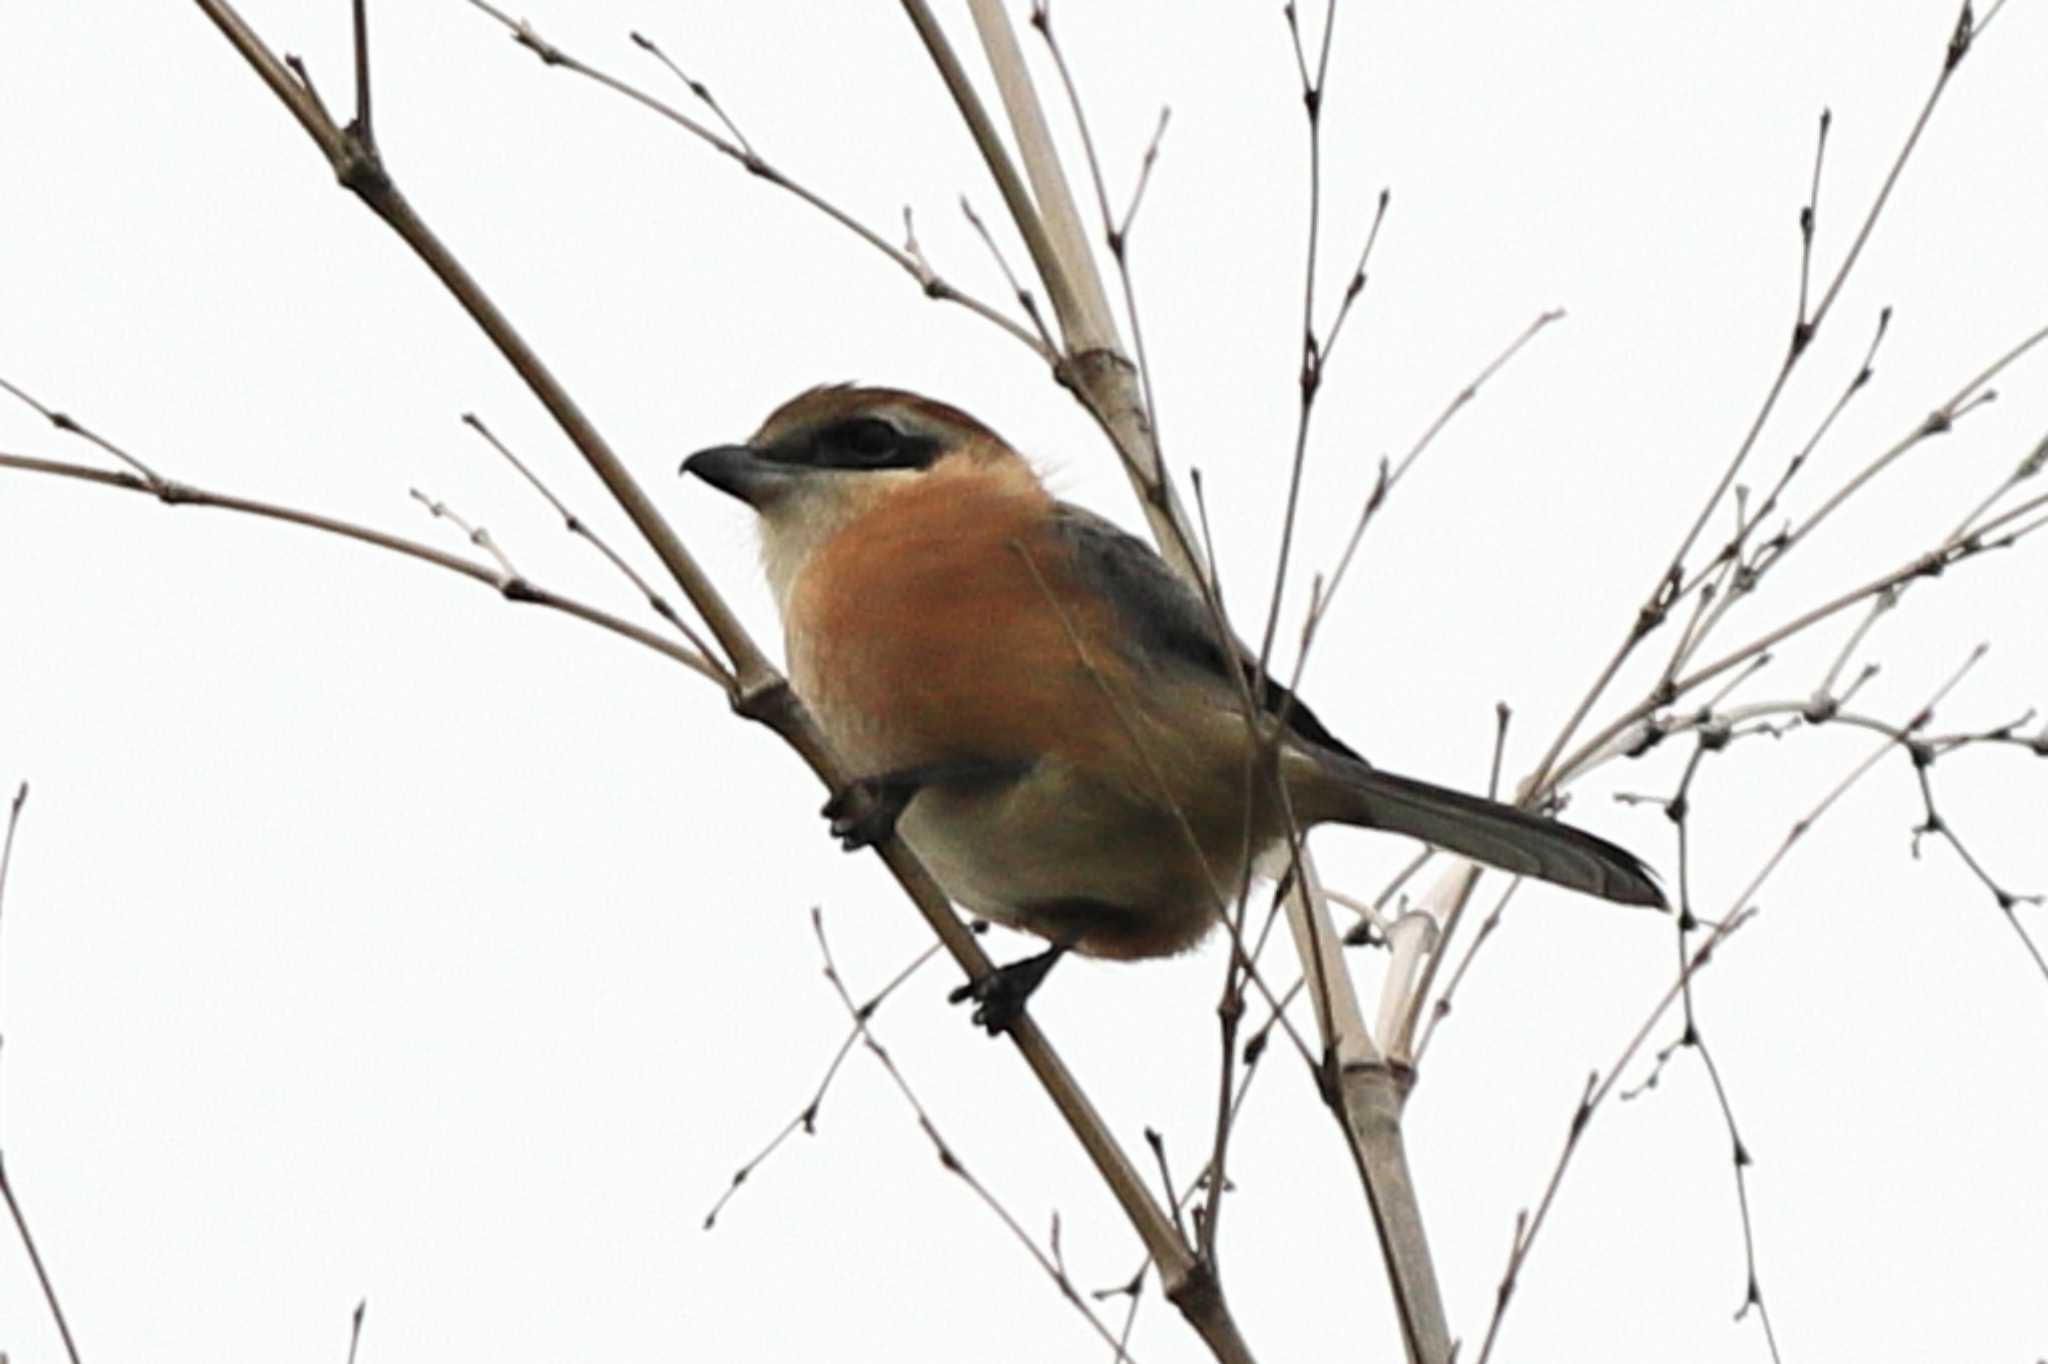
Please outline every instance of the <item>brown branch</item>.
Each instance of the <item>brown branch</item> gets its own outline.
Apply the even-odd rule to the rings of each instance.
[[[963,215],[981,240],[1003,276],[1019,306],[1029,319],[1049,354],[1057,353],[1057,344],[1046,324],[1043,314],[1032,291],[1020,281],[993,235],[966,195],[962,195],[959,202]]]
[[[507,446],[473,413],[464,413],[461,420],[504,458],[562,519],[566,530],[589,544],[632,584],[655,613],[680,633],[707,659],[713,657],[714,650],[654,587],[581,518],[564,504],[538,475]]]
[[[104,439],[63,412],[48,408],[33,396],[4,378],[0,378],[0,388],[36,411],[60,431],[81,438],[129,466],[154,492],[161,489],[165,482],[155,471],[122,448]]]
[[[67,1319],[58,1300],[54,1286],[5,1165],[4,1156],[0,1156],[0,1192],[40,1287],[45,1303],[56,1326],[71,1364],[79,1364],[80,1356]],[[28,794],[28,783],[22,780],[10,804],[5,839],[0,844],[0,909],[4,909],[4,893],[18,827]]]
[[[749,174],[796,197],[873,248],[913,278],[929,299],[956,304],[993,324],[1039,354],[1050,365],[1057,356],[1012,319],[939,277],[921,257],[898,247],[845,210],[759,155],[703,84],[684,73],[654,41],[635,31],[630,40],[661,62],[718,118],[730,135],[728,139],[655,96],[576,57],[542,36],[528,21],[513,19],[484,0],[469,2],[507,28],[516,42],[534,53],[544,65],[575,73],[640,105],[738,163]]]
[[[720,665],[694,650],[601,609],[560,594],[486,564],[453,555],[419,542],[304,510],[174,482],[150,484],[138,476],[59,461],[0,453],[0,466],[79,480],[157,497],[168,505],[217,508],[303,527],[379,548],[453,572],[488,586],[512,602],[539,606],[572,616],[665,655],[723,687],[731,680]]]

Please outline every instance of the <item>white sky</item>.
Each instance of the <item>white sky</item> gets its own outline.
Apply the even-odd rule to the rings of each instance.
[[[796,759],[673,663],[441,572],[299,530],[0,469],[0,785],[33,784],[0,923],[0,1143],[88,1359],[341,1360],[352,1306],[369,1299],[362,1360],[1107,1358],[994,1217],[941,1169],[884,1074],[856,1053],[806,1138],[760,1169],[708,1235],[699,1224],[732,1175],[806,1099],[845,1029],[806,919],[821,904],[842,970],[865,996],[923,945],[924,932],[873,858],[841,856],[814,818],[821,794]],[[1816,259],[1830,274],[1936,75],[1951,5],[1860,2],[1659,7],[1587,2],[1348,8],[1328,93],[1326,279],[1341,283],[1383,184],[1395,194],[1368,291],[1333,367],[1308,478],[1301,565],[1327,567],[1372,477],[1539,310],[1569,309],[1443,436],[1375,529],[1308,676],[1322,718],[1387,767],[1483,786],[1497,699],[1515,706],[1508,772],[1525,773],[1607,654],[1757,409],[1789,332],[1816,114],[1834,108]],[[633,615],[636,602],[455,419],[475,410],[623,547],[632,539],[542,413],[397,240],[336,188],[307,140],[193,6],[13,5],[0,14],[0,372],[183,481],[320,510],[463,550],[408,487],[486,523],[528,576]],[[468,5],[444,0],[375,14],[376,117],[398,180],[580,398],[765,641],[777,638],[741,507],[672,474],[689,450],[738,437],[797,387],[843,377],[904,384],[965,405],[1043,460],[1064,492],[1132,524],[1136,510],[1089,425],[1013,340],[920,294],[867,247],[632,106],[535,61]],[[1698,987],[1703,1020],[1751,1151],[1759,1272],[1787,1358],[2031,1360],[2048,1348],[2039,1230],[2048,1220],[2048,987],[1949,847],[1908,847],[1920,810],[1909,768],[1892,758],[1817,828]],[[1305,186],[1298,94],[1278,5],[1063,4],[1055,11],[1121,202],[1161,104],[1174,119],[1133,245],[1170,459],[1204,471],[1232,602],[1249,621],[1269,581],[1293,411]],[[2048,316],[2048,117],[2043,6],[2015,0],[1963,68],[1749,476],[1770,481],[1858,364],[1880,305],[1898,309],[1877,372],[1793,490],[1803,510]],[[1669,926],[1560,895],[1525,895],[1478,962],[1413,1100],[1409,1138],[1455,1329],[1474,1358],[1518,1210],[1539,1196],[1587,1070],[1607,1067],[1671,978]],[[667,89],[623,34],[644,28],[715,89],[764,155],[893,237],[911,203],[926,252],[961,287],[999,300],[1002,284],[954,202],[998,203],[895,6],[538,3],[526,12],[552,39]],[[1602,1111],[1521,1282],[1498,1359],[1758,1360],[1726,1134],[1697,1059],[1682,1056],[1650,1099]],[[1398,1350],[1362,1196],[1303,1070],[1276,1049],[1240,1133],[1223,1253],[1227,1292],[1261,1359],[1394,1358]],[[962,1159],[1036,1236],[1057,1210],[1069,1269],[1090,1289],[1128,1278],[1137,1245],[1013,1053],[946,1008],[936,965],[883,1009],[876,1026]],[[1140,1156],[1147,1124],[1191,1172],[1211,1127],[1219,947],[1165,965],[1064,967],[1036,1009],[1122,1140]],[[1886,477],[1728,626],[1729,647],[1930,545],[2048,430],[2048,354],[2003,377],[2001,398]],[[2048,700],[2041,543],[1917,586],[1861,655],[1884,665],[1858,709],[1903,718],[1989,638],[1936,728],[1985,727]],[[1869,749],[1870,735],[1839,730],[1739,744],[1694,786],[1696,902],[1721,914],[1802,811]],[[2048,889],[2048,767],[1981,749],[1933,769],[1945,815],[2009,887]],[[1611,792],[1672,790],[1689,744],[1583,785],[1573,814],[1676,875],[1671,827]],[[347,102],[345,5],[248,0],[251,22]],[[0,1235],[0,1349],[16,1364],[61,1357],[20,1247]],[[1318,838],[1328,879],[1369,895],[1410,851],[1398,841],[1338,831]],[[1783,655],[1743,696],[1803,697],[1841,644],[1846,623]],[[1147,1363],[1203,1357],[1171,1308],[1148,1295],[1132,1348]],[[106,462],[2,401],[0,451]]]

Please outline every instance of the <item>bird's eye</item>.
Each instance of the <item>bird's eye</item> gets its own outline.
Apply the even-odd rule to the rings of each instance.
[[[790,442],[784,458],[822,468],[869,471],[899,469],[913,470],[928,467],[944,449],[941,440],[932,433],[904,430],[890,420],[877,416],[853,416],[834,421]]]
[[[836,423],[821,434],[823,444],[838,454],[849,457],[854,462],[879,464],[888,462],[904,443],[903,433],[888,421],[875,417],[857,417]]]

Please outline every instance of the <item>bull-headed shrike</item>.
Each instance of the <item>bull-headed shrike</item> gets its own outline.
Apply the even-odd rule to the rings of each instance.
[[[1235,896],[1249,863],[1284,850],[1289,830],[1329,821],[1406,834],[1458,855],[1621,903],[1664,907],[1664,897],[1645,866],[1622,847],[1529,811],[1373,768],[1270,677],[1251,695],[1256,668],[1235,643],[1224,644],[1206,603],[1146,545],[1098,516],[1055,499],[1024,457],[969,414],[906,391],[836,385],[808,390],[778,408],[747,443],[701,450],[681,466],[758,512],[765,569],[784,624],[790,682],[858,779],[825,806],[834,831],[851,850],[900,834],[958,905],[1049,940],[1051,948],[955,993],[980,1000],[976,1020],[999,1032],[1063,952],[1126,960],[1175,954],[1199,942]],[[1261,744],[1247,720],[1247,700],[1278,733]]]

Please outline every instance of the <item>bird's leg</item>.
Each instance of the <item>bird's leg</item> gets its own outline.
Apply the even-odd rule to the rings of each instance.
[[[995,1037],[1006,1031],[1022,1016],[1026,1003],[1059,959],[1070,950],[1069,944],[1057,942],[1043,952],[993,969],[988,973],[950,992],[949,1002],[960,1003],[970,999],[978,1001],[971,1020]]]
[[[831,821],[830,831],[848,852],[886,842],[895,832],[897,821],[920,790],[933,785],[981,785],[1016,779],[1027,770],[1027,765],[986,760],[965,760],[926,764],[854,779],[831,797],[820,812]]]

